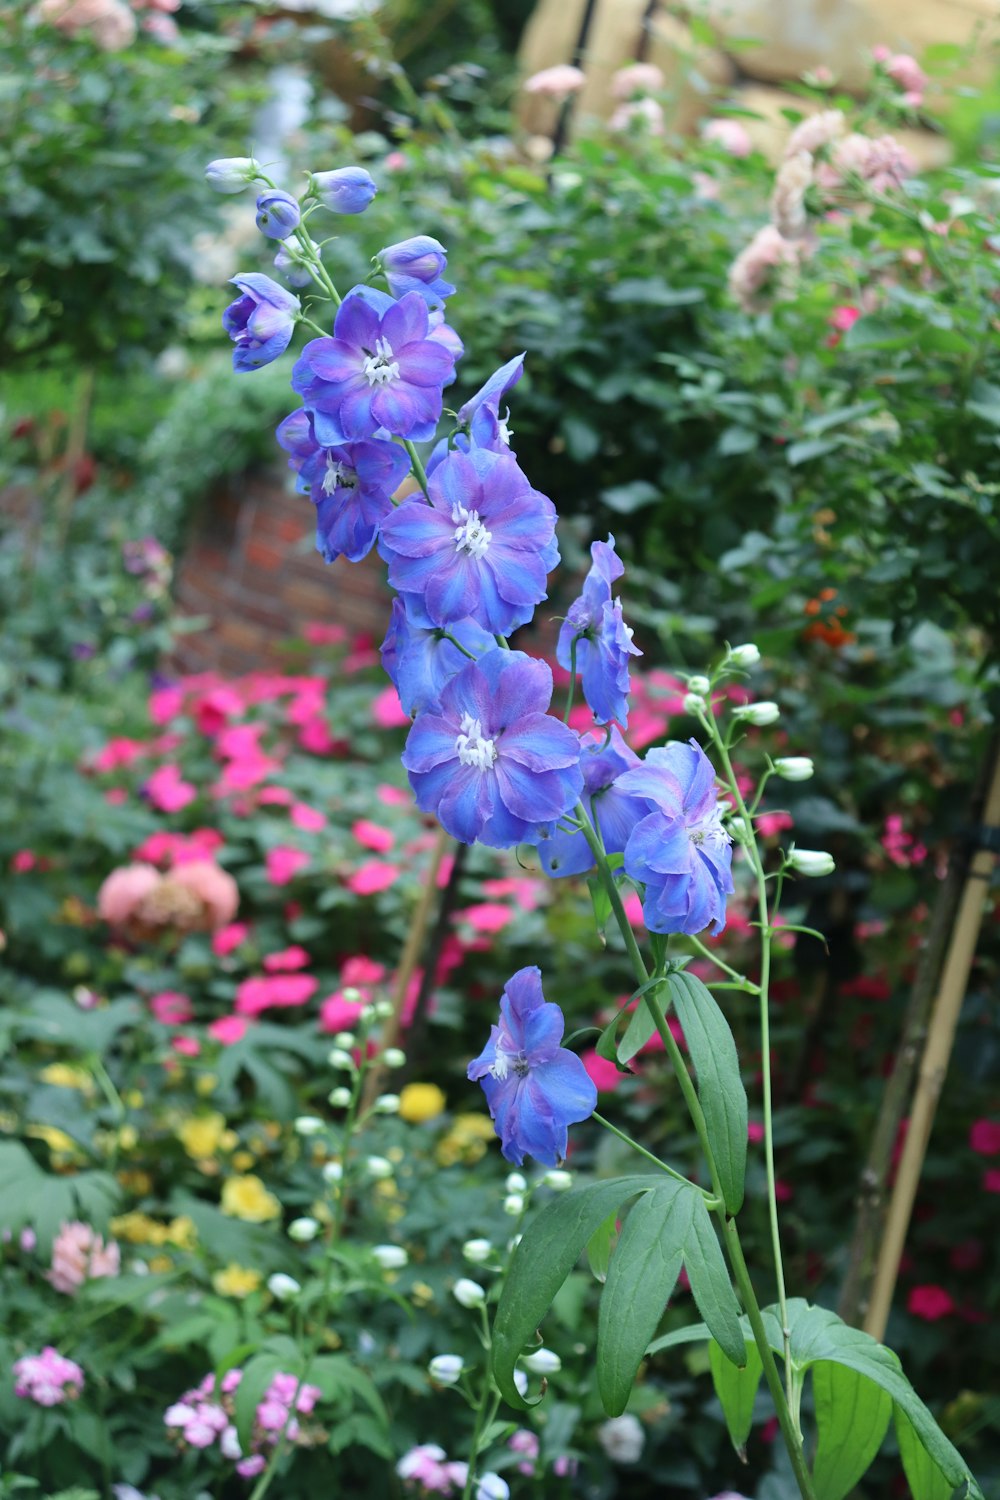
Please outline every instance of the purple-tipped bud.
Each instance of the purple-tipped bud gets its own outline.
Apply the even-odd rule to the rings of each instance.
[[[312,279],[309,271],[305,265],[293,255],[282,245],[276,253],[273,264],[275,268],[292,287],[303,288],[309,286]]]
[[[257,197],[257,210],[256,221],[258,229],[269,239],[283,240],[290,236],[301,222],[301,211],[298,201],[291,195],[279,189],[269,189]]]
[[[417,291],[431,307],[439,305],[443,299],[453,294],[456,288],[442,279],[447,265],[447,252],[440,242],[429,236],[417,236],[384,248],[379,252],[377,260],[387,279],[390,291],[394,297],[400,297],[411,291]]]
[[[234,194],[243,191],[258,175],[260,170],[259,165],[253,158],[226,158],[212,161],[206,167],[205,174],[208,184],[214,191],[224,194]]]
[[[359,214],[367,208],[376,194],[378,188],[369,173],[361,167],[347,167],[311,175],[311,188],[320,202],[330,211],[345,214]]]

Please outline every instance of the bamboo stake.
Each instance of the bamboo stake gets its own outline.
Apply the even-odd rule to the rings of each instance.
[[[989,848],[977,848],[973,856],[944,965],[921,1062],[907,1136],[893,1191],[864,1330],[880,1341],[883,1337],[911,1215],[938,1102],[953,1047],[955,1033],[983,919],[986,889],[996,867],[997,853]],[[1000,755],[995,760],[982,820],[986,828],[1000,827]]]

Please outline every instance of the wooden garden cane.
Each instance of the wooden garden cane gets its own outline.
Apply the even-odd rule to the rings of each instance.
[[[946,956],[919,1071],[907,1135],[892,1194],[864,1329],[879,1341],[883,1338],[920,1176],[965,994],[983,917],[986,886],[994,873],[1000,845],[995,837],[991,843],[981,843],[973,855]],[[983,812],[981,830],[987,838],[1000,832],[1000,754],[996,755]]]

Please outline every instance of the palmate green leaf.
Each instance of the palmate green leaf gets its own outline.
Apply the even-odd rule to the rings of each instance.
[[[738,1212],[743,1202],[747,1147],[747,1098],[741,1075],[735,1042],[726,1019],[710,991],[693,974],[683,971],[670,974],[667,981],[675,1012],[682,1026],[686,1043],[696,1074],[699,1096],[727,1210],[732,1215]]]
[[[110,1174],[95,1169],[61,1177],[49,1174],[40,1167],[23,1144],[17,1141],[0,1141],[0,1200],[5,1206],[7,1226],[14,1230],[30,1223],[35,1227],[41,1251],[47,1254],[62,1223],[76,1219],[84,1219],[103,1232],[120,1198],[121,1188]]]
[[[598,1385],[604,1409],[613,1417],[624,1412],[638,1368],[676,1283],[682,1263],[683,1251],[690,1229],[695,1193],[669,1178],[641,1198],[630,1211],[611,1261],[599,1308],[597,1356]]]
[[[763,1369],[762,1360],[755,1344],[745,1343],[745,1365],[741,1370],[733,1363],[714,1339],[709,1342],[709,1362],[714,1387],[722,1408],[731,1440],[738,1454],[742,1457],[751,1426],[755,1401]]]
[[[526,1231],[515,1252],[494,1319],[492,1347],[492,1370],[498,1387],[508,1404],[521,1411],[533,1404],[522,1399],[515,1386],[513,1377],[517,1358],[530,1341],[561,1286],[574,1267],[588,1242],[605,1220],[630,1198],[657,1185],[649,1175],[625,1177],[572,1190],[548,1204]]]
[[[746,1362],[746,1336],[741,1320],[740,1308],[730,1280],[724,1257],[702,1195],[692,1191],[691,1196],[694,1201],[690,1226],[684,1249],[684,1262],[695,1303],[711,1333],[727,1357],[734,1365],[742,1367]]]
[[[892,1398],[867,1378],[853,1370],[821,1360],[812,1367],[812,1374],[818,1441],[813,1467],[813,1478],[816,1500],[844,1500],[872,1463],[883,1441],[893,1409]]]

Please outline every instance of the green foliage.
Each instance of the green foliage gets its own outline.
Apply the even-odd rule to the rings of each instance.
[[[681,1025],[697,1078],[699,1099],[705,1117],[706,1129],[718,1170],[727,1212],[733,1216],[743,1203],[747,1147],[747,1101],[740,1071],[739,1058],[731,1030],[718,1004],[708,989],[695,975],[684,970],[670,975],[667,982],[673,1007]]]

